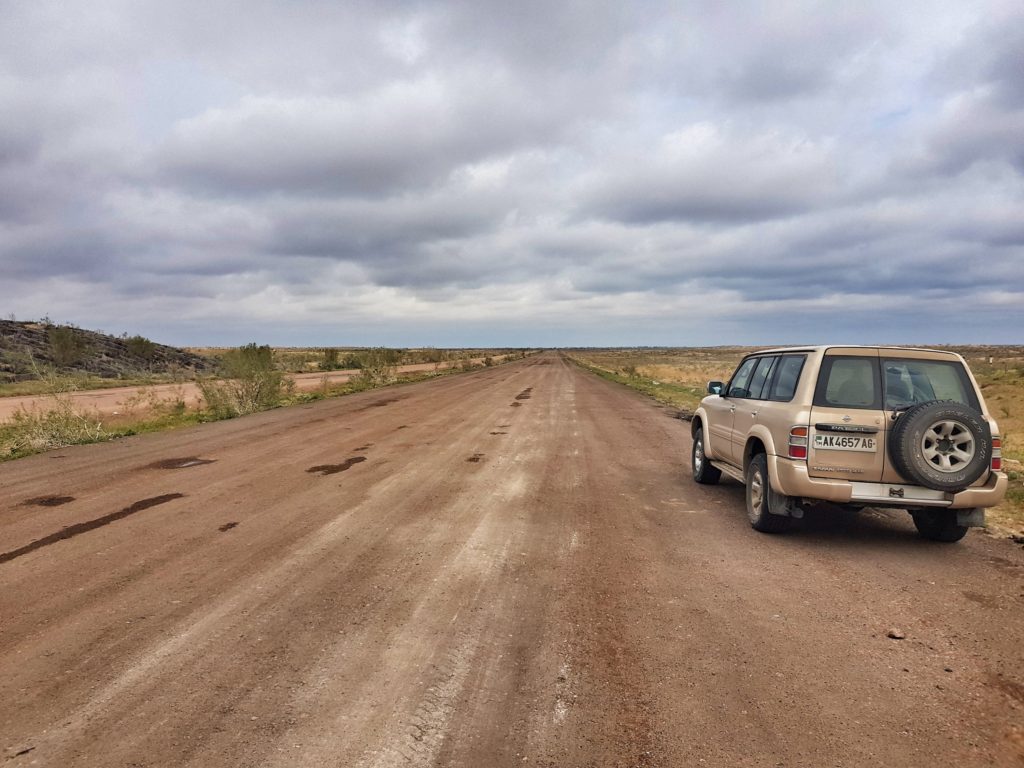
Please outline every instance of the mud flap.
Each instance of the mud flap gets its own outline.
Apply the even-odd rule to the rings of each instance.
[[[970,527],[985,527],[985,510],[981,508],[974,508],[972,509],[965,509],[957,510],[957,524],[961,526]]]
[[[798,519],[804,516],[803,510],[799,503],[799,499],[778,493],[775,489],[770,487],[769,513],[777,515],[792,517]]]

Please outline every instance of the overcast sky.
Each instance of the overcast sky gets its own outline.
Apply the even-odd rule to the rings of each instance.
[[[1021,342],[1024,327],[1024,8],[1019,0],[984,2],[536,2],[337,2],[92,0],[88,3],[0,0],[0,313],[143,335],[175,344],[630,345],[831,342]]]

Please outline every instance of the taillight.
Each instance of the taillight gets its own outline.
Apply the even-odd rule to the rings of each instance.
[[[788,454],[790,458],[807,460],[808,440],[808,427],[802,426],[792,427],[790,432],[788,444]]]
[[[1001,471],[1001,438],[997,437],[992,437],[991,471]]]

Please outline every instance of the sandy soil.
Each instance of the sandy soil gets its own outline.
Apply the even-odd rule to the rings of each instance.
[[[756,534],[746,524],[740,486],[698,487],[688,478],[688,426],[637,394],[581,371],[550,353],[507,366],[175,431],[65,450],[0,465],[0,756],[5,766],[701,766],[1021,766],[1024,757],[1024,549],[976,531],[955,546],[923,542],[902,514],[812,511],[797,530],[783,538]]]
[[[73,392],[69,396],[77,407],[107,415],[123,413],[133,401],[140,402],[139,408],[144,409],[143,398],[159,401],[172,401],[183,400],[190,409],[197,406],[203,401],[199,387],[190,381],[180,384],[166,384],[137,387],[123,387]],[[298,391],[312,391],[320,388],[325,378],[331,383],[345,383],[361,372],[357,369],[318,373],[289,374]],[[21,409],[46,411],[54,405],[53,398],[45,396],[0,397],[0,423],[9,420],[14,413]],[[406,365],[397,367],[399,373],[417,373],[444,369],[456,363],[427,363]],[[474,362],[480,363],[484,358],[475,358]]]

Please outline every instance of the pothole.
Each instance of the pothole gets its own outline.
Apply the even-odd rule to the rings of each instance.
[[[147,469],[180,469],[209,464],[214,463],[215,460],[199,458],[200,457],[183,457],[179,458],[172,458],[160,460],[152,463],[146,466]]]
[[[356,464],[367,461],[365,456],[354,456],[339,464],[329,464],[313,466],[307,469],[307,473],[319,473],[323,476],[336,474],[347,470]]]
[[[75,498],[70,496],[43,496],[25,500],[21,505],[23,506],[57,507],[75,500]]]

